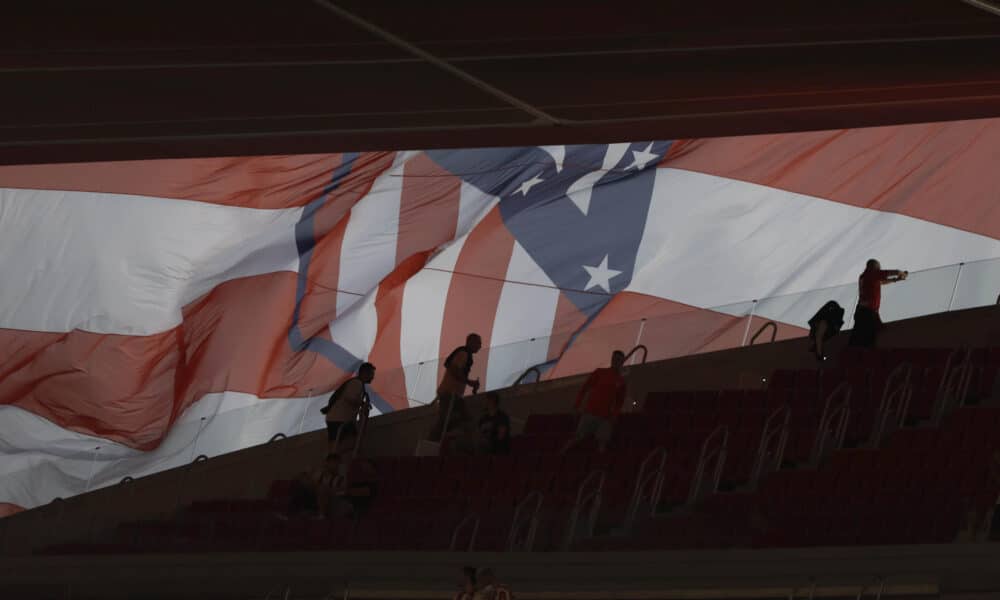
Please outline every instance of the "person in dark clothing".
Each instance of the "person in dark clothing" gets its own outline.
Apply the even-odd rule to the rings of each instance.
[[[357,376],[350,379],[341,384],[331,396],[327,404],[321,411],[325,415],[328,434],[328,454],[336,454],[342,450],[352,448],[358,433],[357,420],[366,418],[367,414],[364,408],[369,402],[368,394],[365,386],[373,381],[375,374],[375,367],[371,363],[365,362],[359,367]]]
[[[329,497],[324,499],[330,507],[329,512],[336,516],[342,516],[357,519],[363,516],[371,506],[374,501],[378,488],[378,474],[372,462],[366,459],[359,458],[352,461],[348,467],[346,476],[342,481],[342,485],[329,489]]]
[[[818,361],[826,361],[826,356],[823,349],[825,342],[838,334],[843,325],[844,310],[836,301],[828,301],[808,322],[810,329],[809,335],[810,341],[809,351],[814,353]]]
[[[482,437],[481,446],[485,454],[510,454],[510,421],[508,415],[499,408],[499,395],[493,391],[487,395],[486,411],[479,421],[479,430]]]
[[[340,457],[336,454],[329,454],[323,466],[300,474],[293,482],[291,486],[287,516],[310,515],[325,516],[328,508],[327,498],[330,490],[336,486],[340,477]]]
[[[905,280],[908,275],[907,271],[881,269],[879,261],[871,259],[867,262],[865,271],[859,276],[859,298],[854,317],[854,326],[849,342],[849,346],[867,347],[874,347],[878,332],[882,326],[879,312],[881,297],[881,286],[887,284]]]
[[[566,443],[560,452],[565,453],[589,436],[594,436],[597,440],[599,451],[604,452],[609,443],[626,397],[627,385],[624,375],[625,353],[616,349],[612,354],[610,367],[597,369],[592,372],[577,395],[576,408],[578,423],[575,436]]]
[[[456,429],[467,430],[471,427],[463,398],[467,386],[471,387],[473,394],[479,393],[479,379],[473,380],[469,378],[473,364],[473,357],[481,349],[482,341],[478,334],[472,333],[467,336],[465,345],[457,348],[444,361],[445,373],[438,388],[435,402],[438,407],[438,418],[429,438],[434,441],[442,441],[446,434]]]

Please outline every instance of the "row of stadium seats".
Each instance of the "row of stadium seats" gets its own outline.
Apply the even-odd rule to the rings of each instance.
[[[708,498],[691,514],[650,518],[636,527],[636,535],[616,540],[592,540],[577,547],[589,549],[630,550],[661,548],[694,548],[746,545],[758,547],[947,543],[953,540],[971,509],[982,516],[994,505],[1000,486],[989,474],[991,455],[1000,448],[1000,407],[966,407],[958,409],[940,428],[905,429],[897,433],[886,448],[842,450],[818,469],[780,471],[772,474],[756,492],[719,493]]]
[[[361,520],[278,518],[287,506],[292,482],[276,481],[264,500],[224,500],[195,503],[168,520],[131,523],[107,533],[75,551],[179,551],[324,549],[441,550],[467,547],[474,529],[476,550],[502,550],[507,546],[518,503],[535,494],[540,500],[533,549],[559,549],[565,540],[582,482],[597,471],[603,481],[596,521],[598,533],[623,530],[642,462],[660,447],[665,451],[662,498],[656,509],[667,514],[647,517],[620,537],[606,535],[575,543],[576,548],[626,549],[946,542],[953,539],[969,506],[986,507],[997,496],[986,470],[1000,430],[1000,414],[996,408],[968,407],[957,410],[939,426],[900,430],[879,448],[840,450],[817,469],[783,469],[768,475],[756,489],[748,488],[766,419],[781,407],[788,407],[788,440],[784,462],[805,465],[818,435],[825,394],[845,380],[853,387],[848,438],[855,446],[868,439],[889,373],[904,361],[911,366],[909,386],[931,399],[916,412],[913,423],[927,418],[951,352],[937,349],[850,353],[836,367],[815,371],[780,371],[772,374],[767,389],[654,393],[645,400],[643,412],[622,415],[607,453],[597,453],[592,443],[582,444],[564,456],[558,452],[575,429],[575,417],[568,414],[533,414],[527,419],[524,434],[514,439],[510,456],[389,457],[375,460],[380,482],[375,502]],[[721,425],[727,433],[721,480],[723,490],[685,508],[706,439]],[[993,349],[971,353],[984,382],[1000,363],[1000,351]],[[52,552],[73,552],[74,546],[62,546]],[[456,527],[469,516],[464,528],[455,534]]]

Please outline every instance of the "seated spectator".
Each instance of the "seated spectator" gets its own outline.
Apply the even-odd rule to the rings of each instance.
[[[284,518],[304,515],[316,517],[322,517],[326,514],[328,490],[334,487],[341,476],[341,467],[339,455],[329,453],[323,465],[310,471],[300,473],[292,483],[287,514],[278,514]]]
[[[508,415],[499,408],[499,395],[493,391],[487,395],[486,406],[486,411],[479,421],[479,428],[482,438],[480,443],[483,452],[487,454],[510,454],[510,421]]]
[[[823,350],[824,343],[839,333],[843,325],[844,310],[836,301],[828,301],[808,322],[810,329],[809,336],[810,342],[809,351],[814,353],[818,361],[825,361],[827,358]]]
[[[378,489],[378,474],[373,463],[367,459],[355,459],[349,466],[342,486],[330,489],[330,514],[357,519],[363,516],[371,507]]]
[[[598,368],[589,377],[579,392],[576,403],[576,409],[579,419],[576,434],[562,449],[563,454],[590,435],[597,439],[600,451],[604,452],[612,436],[614,425],[621,411],[626,393],[626,382],[623,375],[624,370],[625,354],[617,349],[612,355],[610,368]]]

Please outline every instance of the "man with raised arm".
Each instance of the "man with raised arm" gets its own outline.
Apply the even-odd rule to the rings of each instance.
[[[854,317],[854,326],[849,342],[849,346],[874,347],[878,332],[883,325],[879,314],[881,296],[881,286],[887,284],[905,280],[908,275],[908,271],[894,270],[883,270],[878,260],[872,258],[866,262],[866,269],[859,277],[859,298]]]

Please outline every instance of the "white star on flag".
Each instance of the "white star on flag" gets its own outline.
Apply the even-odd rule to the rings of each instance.
[[[523,182],[519,188],[513,193],[520,193],[525,197],[531,188],[544,181],[544,179],[539,176],[539,174]]]
[[[610,280],[623,272],[608,268],[608,255],[605,256],[599,266],[594,266],[582,265],[587,272],[590,278],[585,287],[585,291],[597,286],[603,288],[605,292],[610,293]]]
[[[658,156],[650,151],[653,144],[651,141],[644,150],[638,151],[632,151],[633,157],[633,162],[625,169],[628,170],[635,168],[641,170],[645,168],[648,163],[658,158]]]

